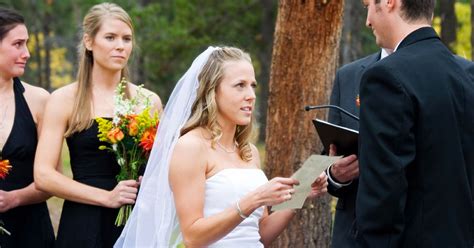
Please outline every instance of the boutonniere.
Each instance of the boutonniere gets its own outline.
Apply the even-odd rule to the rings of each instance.
[[[357,94],[355,102],[357,107],[360,107],[360,98],[359,94]]]

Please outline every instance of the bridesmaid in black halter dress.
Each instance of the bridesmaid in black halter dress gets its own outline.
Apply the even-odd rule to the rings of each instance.
[[[65,86],[52,93],[45,110],[44,125],[39,139],[37,156],[35,162],[35,182],[40,189],[65,199],[57,236],[56,247],[112,247],[123,229],[114,225],[119,207],[125,204],[133,204],[136,198],[138,183],[132,179],[117,183],[116,176],[119,171],[119,167],[112,153],[98,149],[101,144],[97,136],[98,127],[94,119],[98,117],[112,117],[114,113],[114,92],[122,77],[126,77],[126,67],[133,45],[133,31],[131,21],[127,13],[116,4],[102,3],[91,8],[85,17],[83,23],[83,40],[81,44],[79,67],[77,82]],[[69,149],[73,179],[64,176],[53,167],[59,160],[64,136]],[[154,103],[155,111],[161,111],[161,102],[156,94],[146,90],[146,93]],[[128,96],[133,98],[137,93],[138,86],[128,83],[126,89]]]
[[[25,64],[29,57],[29,53],[26,44],[28,34],[22,16],[11,10],[0,8],[0,110],[0,160],[8,159],[13,167],[4,180],[0,180],[0,219],[3,223],[4,228],[9,231],[10,235],[4,234],[0,236],[0,247],[52,247],[54,243],[54,233],[45,200],[50,196],[35,189],[33,181],[33,165],[37,142],[37,126],[40,126],[44,106],[49,95],[45,90],[21,82],[17,77],[23,75]]]

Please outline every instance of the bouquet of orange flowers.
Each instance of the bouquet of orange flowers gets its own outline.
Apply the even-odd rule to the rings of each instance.
[[[125,91],[126,80],[122,79],[116,90],[114,116],[112,120],[101,118],[96,118],[99,131],[98,136],[99,140],[110,144],[110,146],[100,146],[99,149],[104,150],[109,150],[114,153],[120,166],[120,171],[116,178],[119,181],[132,179],[137,180],[140,167],[145,165],[148,159],[150,151],[153,145],[159,121],[157,113],[151,114],[151,103],[148,98],[142,92],[141,85],[137,92],[137,96],[131,99],[125,97]],[[120,208],[115,224],[118,226],[124,225],[131,213],[133,205],[125,205]]]
[[[9,161],[10,160],[3,160],[0,151],[0,179],[4,179],[7,175],[12,167]],[[10,235],[10,231],[9,233],[3,226],[2,227],[3,223],[0,219],[0,234],[7,233],[5,234]]]

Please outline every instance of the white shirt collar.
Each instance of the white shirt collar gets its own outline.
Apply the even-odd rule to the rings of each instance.
[[[382,48],[381,51],[380,60],[381,60],[390,55],[390,54],[386,49]]]

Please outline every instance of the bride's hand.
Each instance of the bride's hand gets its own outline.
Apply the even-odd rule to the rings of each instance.
[[[322,172],[318,178],[312,183],[311,187],[311,191],[309,195],[307,196],[310,198],[314,198],[323,194],[326,192],[327,192],[327,185],[328,187],[327,177],[325,173],[326,172]]]
[[[271,206],[279,204],[285,201],[290,200],[294,191],[293,186],[299,184],[299,183],[296,179],[290,178],[275,177],[265,184],[256,189],[256,193],[257,197],[261,203],[261,205],[267,206]]]

